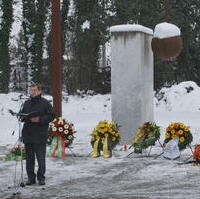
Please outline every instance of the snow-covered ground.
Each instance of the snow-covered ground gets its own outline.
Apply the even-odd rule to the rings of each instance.
[[[135,154],[129,158],[126,156],[132,151],[120,151],[121,145],[114,151],[112,158],[108,159],[99,158],[94,160],[88,156],[91,151],[90,140],[90,134],[98,121],[106,119],[111,121],[111,95],[102,95],[90,96],[83,98],[72,96],[68,97],[68,102],[63,102],[63,117],[73,122],[77,131],[72,151],[67,151],[68,155],[65,159],[57,159],[47,158],[46,186],[42,187],[37,185],[20,189],[23,198],[31,199],[54,198],[74,198],[81,199],[96,198],[100,199],[108,198],[153,199],[180,199],[189,198],[200,199],[200,193],[199,187],[200,183],[199,168],[190,164],[178,165],[177,162],[182,161],[190,157],[191,153],[190,149],[186,149],[182,153],[180,160],[171,161],[165,159],[161,156],[155,159],[155,155],[163,152],[158,143],[152,150],[152,157],[142,157]],[[192,145],[199,143],[200,117],[200,88],[193,82],[184,82],[169,88],[163,88],[155,100],[155,122],[162,127],[162,131],[161,142],[164,138],[164,130],[169,123],[174,122],[183,122],[191,127],[194,138]],[[17,130],[18,126],[15,118],[8,113],[8,109],[18,110],[20,104],[12,99],[17,99],[18,93],[9,93],[8,95],[0,94],[0,121],[1,125],[0,134],[0,155],[5,154],[10,146],[13,146],[18,136]],[[7,161],[0,160],[0,199],[11,198],[14,189],[8,189],[8,186],[13,186],[13,177],[16,162],[12,161]],[[19,178],[20,166],[18,162],[17,169]],[[15,136],[11,135],[14,129],[16,130]],[[77,155],[74,158],[73,154]]]

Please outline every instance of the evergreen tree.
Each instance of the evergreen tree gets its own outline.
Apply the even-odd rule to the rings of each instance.
[[[9,45],[9,38],[10,36],[13,19],[13,0],[2,0],[1,2],[0,0],[0,5],[1,7],[0,12],[2,12],[2,14],[0,22],[1,22],[0,27],[0,92],[8,92],[9,90],[10,70],[10,64]]]
[[[43,78],[44,73],[43,71],[44,67],[43,56],[44,49],[45,23],[47,15],[48,8],[50,3],[48,0],[40,0],[36,1],[28,0],[22,0],[23,4],[23,16],[24,18],[23,23],[23,27],[25,38],[25,43],[27,54],[27,81],[28,83],[33,82],[38,82],[43,83],[44,81],[44,76]]]
[[[48,8],[50,4],[50,1],[48,0],[38,0],[36,3],[36,7],[35,20],[33,25],[35,26],[34,32],[35,32],[34,42],[35,50],[34,48],[35,52],[33,59],[33,63],[35,70],[33,74],[33,81],[40,82],[43,86],[43,88],[46,84],[46,82],[44,82],[44,59],[43,61],[44,45],[45,27],[45,23],[46,21]]]
[[[101,79],[99,82],[98,80],[101,75],[99,73],[99,62],[101,54],[101,50],[109,38],[108,35],[108,28],[110,24],[109,17],[109,12],[111,0],[100,0],[88,1],[90,0],[82,1],[78,0],[74,1],[75,7],[75,14],[73,19],[74,21],[74,26],[72,26],[72,30],[74,37],[72,37],[73,57],[73,66],[70,71],[70,68],[68,71],[70,78],[70,82],[73,82],[73,89],[69,89],[71,93],[76,93],[78,90],[87,92],[89,90],[97,91],[100,90],[99,87],[100,83],[102,87]]]
[[[30,81],[34,81],[36,77],[34,79],[34,71],[38,71],[37,70],[33,62],[33,58],[35,54],[35,47],[34,43],[35,35],[35,29],[34,22],[36,14],[36,10],[35,1],[29,0],[22,0],[23,6],[23,21],[22,23],[25,41],[26,53],[26,60],[27,66],[26,71],[27,75],[27,86],[32,82]]]

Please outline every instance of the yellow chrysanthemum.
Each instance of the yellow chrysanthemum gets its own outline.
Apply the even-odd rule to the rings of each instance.
[[[187,127],[184,128],[185,131],[189,131],[189,128]]]
[[[121,136],[120,135],[119,131],[118,133],[115,133],[116,138],[117,137]]]
[[[104,133],[108,131],[108,127],[107,129],[106,127],[102,129],[103,134]]]
[[[172,135],[172,139],[176,139],[177,136],[176,135]]]
[[[104,126],[101,124],[97,126],[97,129],[102,128]]]
[[[170,138],[170,134],[168,133],[166,133],[165,136],[166,139]]]
[[[113,135],[115,135],[115,134],[114,130],[113,132],[109,132]]]
[[[170,132],[174,135],[176,133],[175,130],[173,130]]]
[[[184,136],[183,138],[182,136],[179,140],[180,142],[184,142],[185,140]]]
[[[184,134],[183,133],[183,130],[179,130],[178,133],[180,135]]]
[[[184,129],[185,127],[186,126],[182,123],[180,123],[180,128]]]
[[[115,142],[116,140],[115,136],[114,138],[113,136],[112,141]]]
[[[170,128],[174,128],[174,124],[173,123],[169,125]]]
[[[112,128],[109,127],[108,130],[108,132],[112,133],[113,132]]]

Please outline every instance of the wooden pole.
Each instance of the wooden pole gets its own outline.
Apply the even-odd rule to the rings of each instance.
[[[62,78],[61,59],[61,21],[60,4],[60,0],[51,0],[52,6],[52,63],[53,67],[52,72],[52,79],[53,83],[52,84],[53,104],[54,111],[56,115],[56,117],[61,117],[62,115],[62,106],[61,102],[62,96]]]
[[[164,17],[167,22],[170,22],[171,20],[171,12],[170,14],[171,10],[171,5],[170,0],[164,0],[164,8],[165,12],[164,10],[165,14],[165,17]]]

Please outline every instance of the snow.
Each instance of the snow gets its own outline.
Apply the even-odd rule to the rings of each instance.
[[[85,29],[90,29],[90,21],[86,20],[82,25],[83,26],[81,26],[83,31],[87,30]]]
[[[179,36],[181,35],[181,32],[179,28],[175,25],[170,23],[164,22],[163,23],[157,24],[155,27],[153,37],[156,38],[162,39],[167,38]]]
[[[191,153],[189,148],[181,152],[181,159],[172,161],[164,159],[161,155],[157,158],[154,157],[161,153],[162,149],[158,143],[152,149],[152,157],[143,157],[148,153],[148,149],[143,156],[135,154],[129,158],[125,157],[132,151],[121,151],[119,145],[113,153],[113,157],[109,159],[98,158],[94,159],[87,157],[91,151],[90,140],[90,133],[99,120],[111,120],[111,94],[104,95],[86,96],[83,98],[76,96],[67,96],[63,102],[63,116],[68,120],[73,122],[77,131],[72,151],[67,150],[68,157],[64,159],[57,159],[47,158],[47,165],[46,180],[47,184],[44,188],[37,185],[19,189],[22,193],[23,198],[30,199],[30,198],[39,199],[47,198],[54,199],[71,198],[82,199],[87,198],[112,199],[110,198],[131,199],[135,198],[140,199],[184,199],[188,198],[199,199],[200,195],[199,187],[200,185],[199,168],[190,164],[184,165],[177,165],[177,163],[190,157]],[[200,126],[199,122],[200,114],[199,105],[200,103],[199,98],[200,88],[193,82],[183,82],[168,88],[163,88],[155,99],[155,120],[157,124],[161,126],[161,142],[163,142],[165,129],[169,123],[179,121],[183,122],[191,127],[194,138],[192,146],[200,142],[199,135]],[[18,128],[16,119],[7,112],[9,108],[17,111],[20,105],[20,101],[13,101],[18,99],[19,93],[11,93],[7,94],[0,94],[0,121],[1,125],[0,134],[0,157],[6,153],[7,149],[15,143],[18,136],[17,129],[14,136],[11,135],[13,129]],[[0,160],[0,199],[9,198],[15,190],[6,188],[12,185],[15,166],[15,162],[11,161],[8,162]],[[20,177],[20,162],[17,166],[18,175],[16,176]],[[48,99],[53,99],[49,96],[44,96]],[[74,158],[73,154],[77,155]]]
[[[13,7],[13,20],[14,20],[12,25],[10,37],[10,43],[12,46],[16,46],[16,48],[18,44],[17,43],[18,38],[19,40],[19,36],[18,36],[20,31],[22,27],[22,19],[23,15],[22,10],[22,1],[17,0],[17,1],[14,2]]]
[[[69,17],[74,15],[75,11],[75,9],[74,0],[70,0],[69,8],[68,15]]]
[[[0,29],[1,31],[1,26],[2,20],[3,12],[1,8],[2,0],[0,0]]]
[[[161,101],[157,102],[157,107],[158,105],[159,109],[162,109],[170,111],[187,111],[196,112],[200,111],[200,100],[199,102],[200,96],[200,87],[194,82],[189,81],[187,82],[183,82],[177,85],[175,85],[169,88],[162,88],[158,94],[157,95],[160,100]]]
[[[111,33],[116,32],[142,32],[148,34],[153,35],[153,30],[151,30],[151,29],[141,25],[135,24],[124,24],[122,25],[118,25],[110,27],[110,32],[113,32]]]

